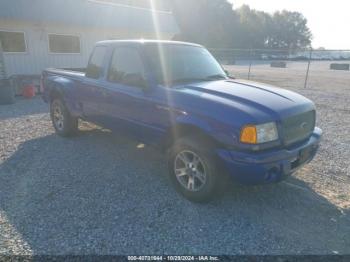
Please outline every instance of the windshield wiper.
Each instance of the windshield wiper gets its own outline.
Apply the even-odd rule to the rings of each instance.
[[[205,78],[205,80],[217,80],[226,79],[228,78],[224,75],[220,74],[214,74],[216,75],[211,75]]]
[[[171,81],[171,83],[175,84],[176,83],[181,83],[194,82],[205,81],[209,81],[209,79],[203,78],[183,78],[179,79],[176,79]]]
[[[221,74],[214,74],[216,75],[211,75],[207,77],[203,78],[184,78],[172,80],[171,83],[175,84],[176,83],[181,83],[194,82],[199,81],[197,82],[210,81],[219,80],[223,79],[227,79],[227,77]]]

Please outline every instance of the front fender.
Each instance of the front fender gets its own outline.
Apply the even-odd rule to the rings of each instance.
[[[176,122],[177,125],[187,125],[195,127],[200,129],[204,132],[208,134],[212,133],[212,129],[210,125],[204,120],[194,116],[189,115],[185,114],[187,115],[184,115],[177,117]]]
[[[230,146],[232,146],[234,141],[235,141],[234,137],[234,133],[230,132],[231,128],[225,124],[218,121],[217,120],[202,116],[191,115],[185,114],[177,117],[176,121],[176,125],[183,125],[190,126],[196,128],[206,135],[210,137],[219,144]]]

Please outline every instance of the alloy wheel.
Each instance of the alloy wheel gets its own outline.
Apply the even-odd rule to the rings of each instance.
[[[204,185],[206,184],[207,178],[205,166],[201,158],[197,154],[189,150],[185,150],[178,153],[175,158],[174,169],[175,174],[178,181],[186,190],[193,191],[197,191],[201,190]]]

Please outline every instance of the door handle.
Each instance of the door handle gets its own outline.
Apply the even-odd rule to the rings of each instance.
[[[178,114],[187,115],[187,112],[185,111],[179,110],[181,109],[172,108],[168,106],[156,105],[156,107],[159,111],[160,110],[171,112]]]
[[[171,110],[170,107],[160,105],[156,105],[156,108],[159,110],[163,110],[170,111]]]

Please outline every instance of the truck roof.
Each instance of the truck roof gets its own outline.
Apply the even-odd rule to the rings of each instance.
[[[159,40],[145,40],[142,39],[138,40],[106,40],[97,42],[96,45],[109,45],[107,46],[114,45],[119,45],[123,44],[124,45],[128,45],[133,46],[131,45],[137,46],[147,44],[166,45],[184,45],[193,46],[202,47],[201,45],[193,43],[177,41]]]

